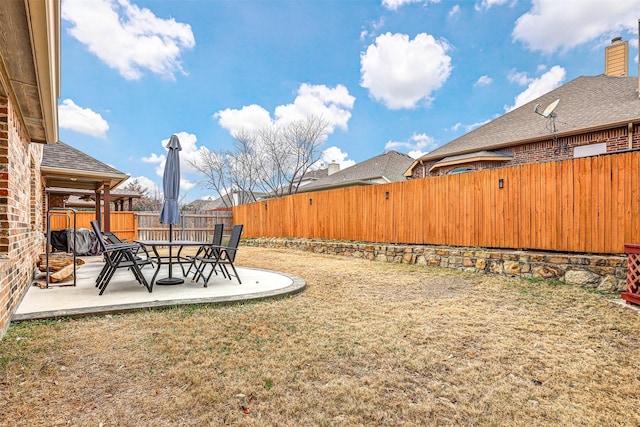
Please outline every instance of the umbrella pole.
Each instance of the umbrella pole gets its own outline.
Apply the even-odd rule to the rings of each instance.
[[[172,275],[172,244],[171,246],[172,238],[172,224],[169,224],[169,260],[168,264],[169,268],[169,273],[168,277],[161,279],[157,280],[156,283],[158,285],[175,285],[184,283],[184,280],[181,278],[174,278]]]

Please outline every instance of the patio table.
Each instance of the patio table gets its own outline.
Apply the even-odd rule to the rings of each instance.
[[[207,245],[209,243],[186,240],[135,240],[135,242],[146,247],[151,249],[155,257],[156,269],[149,286],[153,287],[154,283],[161,285],[174,285],[184,283],[184,279],[172,277],[172,265],[175,263],[179,264],[182,270],[183,276],[186,276],[184,264],[191,264],[193,260],[189,257],[185,257],[180,255],[185,247],[199,247]],[[169,277],[160,279],[156,282],[155,280],[159,272],[162,265],[169,265]],[[158,251],[158,247],[169,247],[169,256],[161,256]],[[174,257],[171,250],[175,247],[179,248],[177,253]]]

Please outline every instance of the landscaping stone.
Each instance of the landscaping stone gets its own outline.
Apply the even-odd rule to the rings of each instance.
[[[243,243],[252,246],[282,247],[320,253],[328,253],[383,262],[392,262],[424,265],[434,267],[454,268],[465,271],[487,272],[492,274],[562,280],[570,284],[587,287],[605,292],[614,292],[625,291],[628,257],[620,255],[567,255],[552,253],[517,251],[500,251],[477,248],[455,248],[432,246],[379,244],[348,242],[335,242],[313,241],[309,239],[271,239],[246,239]]]
[[[544,265],[534,267],[533,272],[533,276],[537,278],[546,279],[557,279],[561,277],[564,273],[562,269],[556,266]]]
[[[508,261],[504,261],[503,267],[504,269],[504,273],[508,275],[517,276],[519,276],[521,271],[520,265],[518,262]]]
[[[622,289],[619,288],[619,281],[613,276],[606,276],[599,284],[596,289],[599,291],[611,293],[616,292],[620,292],[624,291],[624,288]]]
[[[592,288],[596,288],[599,284],[601,279],[599,275],[595,273],[589,271],[581,270],[570,270],[565,273],[564,280],[566,283],[583,287]]]

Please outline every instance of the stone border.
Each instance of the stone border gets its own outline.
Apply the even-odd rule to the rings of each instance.
[[[604,292],[622,292],[626,290],[627,255],[605,255],[577,254],[531,251],[500,250],[479,248],[363,243],[341,241],[328,241],[307,239],[259,238],[241,240],[243,245],[258,247],[296,249],[309,252],[367,259],[372,261],[401,263],[458,269],[463,271],[480,272],[507,276],[561,281],[575,285]]]

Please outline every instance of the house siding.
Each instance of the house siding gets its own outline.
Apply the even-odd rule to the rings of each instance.
[[[42,145],[30,143],[18,110],[9,99],[0,97],[0,338],[8,327],[11,317],[31,283],[34,274],[36,257],[43,251],[43,223],[42,188],[39,168],[42,151]]]
[[[567,160],[573,158],[575,147],[598,143],[606,143],[607,153],[615,153],[629,150],[629,138],[628,127],[622,127],[564,137],[526,144],[516,145],[500,150],[513,155],[513,159],[506,162],[469,162],[436,169],[430,173],[429,170],[438,160],[418,164],[414,169],[411,179],[433,176],[446,175],[452,170],[457,168],[466,167],[478,170],[517,165],[553,161]],[[640,125],[634,125],[632,136],[632,150],[640,150]]]

